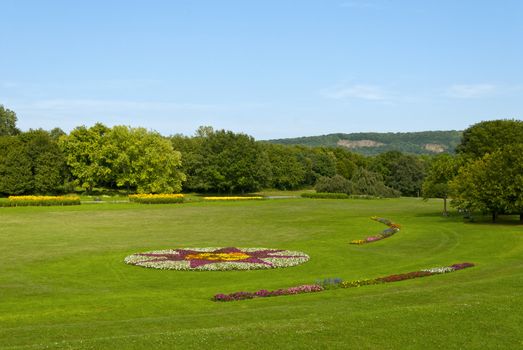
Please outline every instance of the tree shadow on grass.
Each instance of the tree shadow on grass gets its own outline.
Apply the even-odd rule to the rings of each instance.
[[[445,216],[440,212],[433,212],[429,213],[422,213],[413,215],[417,217],[422,217],[439,218],[441,222],[462,222],[466,224],[477,225],[486,225],[509,226],[523,226],[519,219],[519,215],[498,215],[496,222],[492,222],[492,216],[486,214],[476,213],[466,216],[461,213],[453,212],[448,215],[449,216]]]

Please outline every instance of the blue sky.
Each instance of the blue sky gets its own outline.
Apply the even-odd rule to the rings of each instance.
[[[58,1],[0,0],[0,104],[16,111],[21,129],[62,127],[66,132],[79,125],[91,125],[98,121],[111,125],[120,124],[145,127],[166,134],[192,134],[200,124],[249,133],[259,139],[325,134],[334,132],[443,130],[462,129],[481,120],[504,118],[522,118],[523,94],[523,1],[517,0],[295,0],[260,0],[244,1],[199,0],[145,1],[121,0]]]

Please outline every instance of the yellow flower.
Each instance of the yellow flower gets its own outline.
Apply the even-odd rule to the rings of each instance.
[[[129,195],[129,198],[146,199],[152,199],[161,198],[165,199],[174,198],[182,198],[185,196],[182,194],[132,194],[134,195]]]
[[[26,196],[10,196],[7,198],[11,201],[77,201],[81,199],[77,196],[39,196],[30,195]]]
[[[237,197],[231,196],[227,196],[229,197],[204,197],[204,200],[252,200],[263,199],[263,197],[259,196],[242,197],[236,196]]]

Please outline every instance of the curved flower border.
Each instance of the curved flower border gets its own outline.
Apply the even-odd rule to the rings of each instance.
[[[212,271],[237,270],[249,270],[279,268],[290,267],[304,263],[309,260],[309,256],[303,252],[295,251],[270,249],[266,248],[207,247],[205,248],[191,248],[160,250],[132,254],[124,259],[125,263],[148,268],[171,270]]]
[[[254,292],[236,292],[228,294],[216,294],[210,299],[213,301],[219,301],[223,302],[250,299],[261,297],[269,297],[285,295],[290,295],[306,293],[320,292],[325,290],[341,288],[349,288],[386,283],[394,282],[452,272],[475,266],[473,263],[465,262],[443,267],[437,267],[400,274],[391,275],[370,279],[347,281],[343,281],[339,278],[333,279],[327,279],[308,285],[303,285],[275,290],[274,291],[262,290]]]
[[[375,242],[389,237],[400,231],[400,225],[392,222],[391,220],[375,216],[370,219],[382,223],[388,226],[388,228],[381,232],[373,236],[366,237],[365,239],[355,240],[351,241],[350,244],[354,244],[358,245]]]

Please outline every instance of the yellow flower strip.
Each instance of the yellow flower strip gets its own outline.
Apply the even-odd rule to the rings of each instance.
[[[146,199],[155,199],[159,198],[163,199],[176,198],[182,198],[185,196],[182,194],[132,194],[134,195],[129,195],[129,198]]]
[[[242,197],[234,197],[230,196],[232,197],[204,197],[204,200],[216,200],[214,201],[221,200],[257,200],[262,199],[264,198],[260,196]]]
[[[29,195],[27,196],[10,196],[7,198],[11,201],[76,201],[80,200],[80,197],[76,196],[39,196]]]

